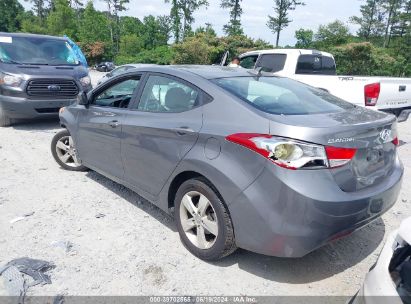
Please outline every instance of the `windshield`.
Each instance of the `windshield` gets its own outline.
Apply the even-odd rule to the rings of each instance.
[[[56,39],[40,37],[10,37],[0,36],[0,61],[4,63],[15,64],[28,64],[51,65],[78,65],[79,63],[70,45],[65,41]]]
[[[338,112],[353,108],[353,105],[338,98],[322,90],[311,87],[290,79],[275,77],[234,77],[232,78],[223,78],[211,80],[216,84],[226,90],[259,109],[270,114],[287,115],[301,115]]]

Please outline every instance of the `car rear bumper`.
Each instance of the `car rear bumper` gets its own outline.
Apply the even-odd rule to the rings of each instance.
[[[60,108],[66,106],[70,105],[76,101],[75,99],[70,99],[54,100],[50,99],[40,100],[36,100],[28,99],[20,97],[15,97],[0,95],[0,106],[8,117],[14,119],[26,119],[48,117],[58,117],[58,112]]]
[[[344,192],[339,188],[328,170],[304,170],[296,171],[284,169],[276,166],[271,163],[267,165],[263,172],[251,185],[229,204],[229,208],[233,223],[238,247],[262,254],[283,257],[301,257],[329,242],[344,236],[362,227],[376,219],[394,205],[399,194],[403,173],[403,167],[398,158],[392,174],[379,184],[353,193]]]
[[[407,121],[411,113],[411,107],[404,107],[406,108],[390,109],[381,109],[381,111],[388,113],[393,114],[398,117],[397,118],[398,122],[402,122]]]

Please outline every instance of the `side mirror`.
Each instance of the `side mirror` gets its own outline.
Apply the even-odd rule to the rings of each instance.
[[[107,73],[106,76],[107,77],[109,78],[112,77],[112,73]]]
[[[81,92],[78,96],[78,104],[81,105],[88,105],[89,103],[89,102],[86,92]]]

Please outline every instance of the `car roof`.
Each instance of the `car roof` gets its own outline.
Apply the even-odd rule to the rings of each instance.
[[[263,50],[258,50],[247,52],[241,55],[241,57],[247,56],[250,55],[269,54],[273,54],[302,55],[319,55],[323,56],[332,57],[332,54],[326,52],[310,49],[267,49]]]
[[[143,71],[163,73],[170,74],[178,76],[178,74],[188,76],[194,74],[203,78],[208,79],[224,78],[235,77],[252,76],[251,71],[240,67],[213,66],[201,65],[169,65],[165,66],[157,65],[148,65],[144,67],[138,67],[133,71]]]
[[[48,35],[31,34],[27,33],[14,33],[0,32],[0,36],[7,37],[13,37],[32,38],[45,38],[49,39],[62,40],[66,41],[67,39],[64,37],[60,37]]]

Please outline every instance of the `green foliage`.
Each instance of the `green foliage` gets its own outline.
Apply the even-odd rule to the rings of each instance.
[[[0,31],[8,32],[17,31],[20,27],[21,16],[24,12],[23,6],[16,0],[0,0],[0,10],[1,14],[0,21]]]
[[[333,48],[332,51],[337,63],[337,70],[338,74],[349,75],[380,76],[400,76],[402,72],[401,67],[404,63],[404,58],[401,59],[390,54],[389,51],[383,48],[373,46],[370,42],[363,42],[361,43],[351,43],[346,45]]]
[[[311,48],[313,45],[314,32],[311,30],[306,30],[301,28],[295,32],[295,37],[297,40],[297,42],[295,46],[297,48]]]
[[[77,36],[79,41],[90,43],[97,42],[99,41],[108,43],[110,40],[109,22],[105,14],[96,10],[93,5],[93,1],[89,1],[86,6],[83,12],[79,23]]]
[[[327,49],[332,46],[337,46],[348,43],[350,38],[350,34],[349,29],[342,21],[337,20],[327,25],[321,25],[315,35],[316,43],[316,47]]]
[[[54,4],[54,9],[50,13],[47,18],[47,25],[48,33],[59,36],[66,35],[76,39],[77,34],[77,26],[75,18],[75,12],[70,6],[70,2],[67,0],[56,0],[52,3]]]
[[[262,40],[254,40],[244,35],[236,36],[219,37],[202,32],[200,32],[193,36],[188,38],[181,43],[174,45],[175,56],[174,59],[174,63],[179,64],[215,64],[219,63],[225,51],[229,51],[232,57],[250,50],[268,48],[272,47],[270,44]]]
[[[130,63],[147,63],[165,65],[171,64],[173,60],[174,56],[174,50],[168,46],[160,46],[150,50],[144,50],[140,52],[137,52],[133,55],[119,55],[115,57],[115,61],[118,65]]]

